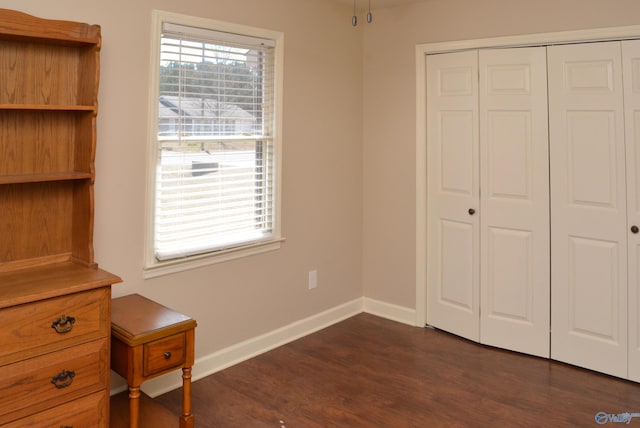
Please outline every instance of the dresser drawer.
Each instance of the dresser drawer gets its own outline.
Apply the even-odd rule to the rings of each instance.
[[[3,428],[19,428],[30,427],[53,428],[67,427],[82,428],[89,427],[104,428],[108,428],[109,424],[108,417],[108,404],[109,396],[106,391],[87,396],[59,406],[4,425]]]
[[[144,345],[144,362],[143,375],[146,377],[184,364],[185,360],[185,342],[186,340],[185,333],[181,333],[169,337],[151,342]]]
[[[0,365],[6,364],[26,358],[61,349],[81,343],[109,336],[110,328],[110,286],[93,290],[11,307],[0,310]]]
[[[98,391],[104,391],[108,388],[109,352],[109,339],[105,338],[52,353],[0,367],[0,425],[61,404]]]

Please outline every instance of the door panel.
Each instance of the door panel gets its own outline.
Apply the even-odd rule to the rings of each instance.
[[[620,283],[617,268],[620,263],[620,249],[618,243],[599,240],[570,237],[569,242],[568,290],[569,300],[568,313],[569,329],[571,333],[604,341],[615,343],[619,341],[618,335],[620,331],[617,325],[618,291],[625,285]]]
[[[621,51],[619,42],[597,43],[555,46],[548,47],[549,111],[551,174],[551,222],[553,229],[551,241],[552,269],[552,313],[551,356],[555,359],[621,377],[627,376],[627,250],[625,157]]]
[[[480,338],[482,343],[549,358],[549,192],[546,59],[545,47],[528,48],[481,50],[479,54],[480,130],[481,234],[481,315]]]
[[[440,251],[442,259],[441,274],[438,282],[440,289],[438,294],[442,304],[451,306],[463,311],[473,314],[473,288],[468,286],[474,282],[473,276],[474,272],[468,267],[473,265],[473,246],[474,242],[473,225],[466,223],[442,220],[440,227],[440,239],[441,247]]]
[[[628,316],[629,333],[628,372],[629,379],[640,382],[640,234],[630,233],[630,227],[634,225],[640,227],[640,41],[622,41],[625,109],[626,166],[627,170],[627,204],[628,267],[628,307],[629,311]]]
[[[489,285],[482,292],[484,297],[483,302],[483,311],[490,320],[499,321],[530,324],[532,318],[533,308],[530,290],[533,288],[532,281],[533,266],[531,265],[532,233],[528,232],[493,227],[488,229],[488,253],[487,260],[492,262],[488,267],[487,277]],[[481,330],[481,337],[487,336],[485,332]]]
[[[474,148],[475,140],[474,136],[475,128],[473,121],[475,116],[473,111],[442,111],[439,115],[439,121],[438,126],[440,130],[440,148],[442,159],[439,167],[456,165],[456,168],[441,168],[441,192],[449,194],[457,194],[463,197],[473,198],[476,193],[474,178]]]
[[[463,52],[428,56],[426,60],[427,84],[427,180],[428,196],[427,231],[428,237],[427,260],[427,323],[434,326],[472,340],[479,340],[479,304],[478,299],[479,277],[479,226],[478,215],[470,215],[470,209],[477,211],[479,207],[477,61],[477,51]]]
[[[566,168],[568,169],[568,194],[569,202],[576,205],[607,208],[617,210],[619,193],[616,188],[618,182],[616,175],[619,169],[624,169],[624,163],[618,166],[616,152],[616,138],[621,138],[616,133],[616,111],[566,111],[566,141],[568,153]]]
[[[533,171],[531,162],[532,126],[532,116],[530,111],[488,111],[486,135],[486,140],[490,145],[487,149],[487,158],[491,163],[486,172],[488,179],[487,185],[488,199],[499,200],[507,203],[511,201],[530,201],[532,196],[531,181]]]

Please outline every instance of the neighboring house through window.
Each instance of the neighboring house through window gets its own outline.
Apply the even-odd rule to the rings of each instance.
[[[173,271],[194,265],[201,265],[277,248],[281,240],[279,219],[280,141],[283,35],[277,32],[164,12],[154,11],[154,45],[152,67],[151,107],[153,114],[149,177],[149,217],[146,277],[155,276],[165,270]]]

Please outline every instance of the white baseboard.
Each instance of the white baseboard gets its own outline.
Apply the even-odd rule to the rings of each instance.
[[[398,322],[414,326],[416,325],[416,310],[368,298],[359,298],[278,329],[197,359],[194,364],[192,371],[192,382],[200,379],[305,336],[337,323],[360,313],[364,312]],[[179,370],[145,382],[141,388],[147,395],[154,397],[178,388],[182,386],[181,372]],[[111,395],[124,391],[127,387],[120,382],[115,382],[112,386]]]
[[[363,302],[364,312],[398,322],[413,326],[417,326],[416,310],[364,297]]]
[[[265,334],[245,341],[196,360],[192,370],[192,381],[200,379],[246,360],[322,329],[363,312],[363,299],[359,298],[354,300]],[[182,386],[181,372],[179,370],[145,382],[141,388],[147,395],[154,397],[178,388]]]

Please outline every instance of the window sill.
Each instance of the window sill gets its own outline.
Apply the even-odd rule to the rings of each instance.
[[[143,279],[149,279],[172,274],[184,271],[250,256],[279,249],[286,238],[278,238],[268,241],[254,244],[196,256],[191,256],[187,258],[172,260],[161,262],[155,261],[146,265],[143,271]]]

